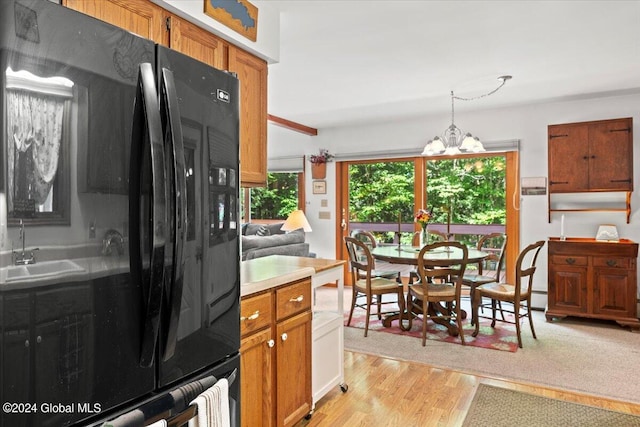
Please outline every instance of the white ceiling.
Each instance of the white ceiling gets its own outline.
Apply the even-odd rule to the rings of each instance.
[[[514,76],[501,90],[491,96],[472,101],[455,101],[456,116],[459,112],[557,100],[640,92],[640,1],[521,1],[517,0],[485,1],[373,1],[276,0],[268,2],[281,11],[281,39],[280,62],[269,66],[269,113],[318,129],[450,112],[450,90],[458,96],[474,97],[490,91],[499,85],[498,77],[506,74]]]

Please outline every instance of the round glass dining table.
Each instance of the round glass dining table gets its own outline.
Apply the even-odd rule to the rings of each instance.
[[[376,259],[392,263],[400,264],[417,265],[419,253],[421,249],[420,247],[401,245],[379,245],[371,250],[372,256]],[[462,250],[452,247],[448,249],[440,248],[426,252],[424,258],[440,266],[446,266],[458,264],[462,257]],[[468,248],[468,263],[476,263],[481,261],[489,255],[489,253],[473,248]]]
[[[418,258],[421,248],[412,246],[400,245],[381,245],[372,249],[371,253],[374,258],[378,260],[396,264],[415,265],[417,266]],[[462,252],[459,248],[451,247],[449,248],[439,248],[425,253],[423,258],[428,260],[435,265],[444,267],[457,264],[462,260]],[[480,262],[490,254],[474,248],[468,248],[468,264]],[[434,322],[439,323],[447,328],[451,336],[458,336],[458,326],[450,322],[442,322],[433,317]],[[385,327],[389,327],[392,321],[399,319],[400,315],[391,315],[382,320]],[[437,311],[443,311],[444,307],[438,307],[434,306],[433,309]],[[462,318],[466,318],[466,313],[463,309]],[[400,324],[401,329],[405,329],[404,325]]]

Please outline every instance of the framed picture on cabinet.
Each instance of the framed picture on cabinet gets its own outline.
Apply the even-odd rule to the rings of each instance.
[[[317,181],[313,181],[313,194],[326,194],[326,181],[324,180],[315,180]]]

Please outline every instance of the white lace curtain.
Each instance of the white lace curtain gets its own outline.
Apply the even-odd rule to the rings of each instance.
[[[9,90],[7,96],[8,164],[8,205],[9,211],[13,211],[13,201],[20,199],[34,199],[37,206],[43,204],[47,199],[55,179],[60,152],[65,99],[61,97],[43,95],[35,92],[15,90]]]

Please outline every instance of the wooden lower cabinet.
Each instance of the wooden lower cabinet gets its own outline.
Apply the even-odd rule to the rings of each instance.
[[[621,325],[640,329],[640,322],[637,317],[637,266],[638,244],[625,239],[618,242],[602,242],[587,238],[569,238],[563,241],[553,237],[549,240],[548,251],[549,258],[548,267],[548,305],[545,317],[549,320],[557,317],[574,316],[613,320]]]
[[[311,320],[311,284],[309,278],[287,284],[267,291],[243,297],[241,303],[241,425],[249,427],[270,426],[284,427],[294,425],[311,412],[312,406],[311,377]]]

